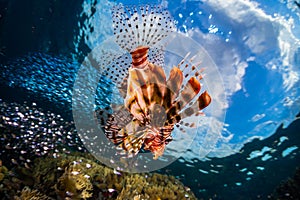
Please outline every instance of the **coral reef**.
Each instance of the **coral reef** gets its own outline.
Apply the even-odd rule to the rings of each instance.
[[[75,153],[71,155],[63,154],[53,154],[56,156],[35,159],[32,169],[22,168],[18,166],[10,176],[5,177],[6,183],[3,188],[4,197],[13,196],[18,200],[33,199],[114,199],[122,200],[127,199],[132,199],[136,200],[143,199],[155,200],[172,199],[196,199],[193,193],[186,187],[172,176],[165,175],[154,173],[132,174],[126,173],[122,173],[98,163],[95,159],[88,154],[79,153]]]
[[[1,160],[0,161],[0,197],[2,198],[11,196],[15,193],[10,192],[13,191],[17,191],[15,190],[19,189],[17,180],[14,178],[9,181],[8,179],[9,171],[3,164]]]
[[[8,170],[4,165],[3,167],[2,162],[0,159],[0,184],[1,182],[4,178],[8,172]]]
[[[21,192],[20,197],[15,197],[15,200],[55,200],[41,193],[37,190],[31,190],[29,187],[25,186]]]
[[[274,191],[273,198],[276,199],[287,199],[285,200],[292,199],[300,199],[300,168],[297,168],[293,178],[290,178],[283,182],[277,187],[275,193]]]
[[[117,198],[117,200],[130,199],[138,200],[140,199],[161,200],[166,199],[164,200],[189,199],[196,199],[196,197],[192,194],[188,188],[184,187],[184,185],[171,176],[164,175],[153,173],[155,174],[135,174],[129,175],[125,178],[124,187],[120,194]]]
[[[72,197],[80,199],[86,199],[92,197],[92,194],[93,186],[90,180],[88,175],[87,175],[81,172],[83,172],[82,166],[75,163],[70,165],[65,169],[65,170],[64,174],[60,177],[54,187],[56,191],[59,196],[65,198],[69,196]]]
[[[107,193],[108,188],[115,188],[119,190],[122,188],[117,184],[121,181],[118,175],[114,174],[113,170],[95,162],[94,160],[75,155],[71,156],[71,155],[60,154],[55,158],[49,158],[45,159],[41,158],[36,159],[35,162],[33,174],[33,178],[35,179],[35,183],[34,187],[39,187],[39,190],[44,190],[48,194],[54,197],[58,196],[58,197],[63,199],[67,198],[78,199],[85,199],[94,198],[98,196],[103,193]],[[97,191],[98,194],[94,193]]]

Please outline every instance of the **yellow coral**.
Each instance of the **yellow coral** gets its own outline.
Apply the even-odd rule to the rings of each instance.
[[[61,154],[54,158],[40,158],[34,161],[35,164],[33,169],[34,187],[54,198],[58,196],[63,199],[77,199],[104,198],[104,194],[106,199],[119,199],[117,200],[130,199],[138,200],[141,199],[157,200],[176,199],[196,199],[193,193],[185,188],[183,184],[182,184],[172,176],[163,175],[154,173],[138,174],[119,173],[105,166],[98,163],[86,154],[81,155],[77,154],[76,156]]]
[[[120,194],[117,199],[119,200],[126,199],[135,199],[164,200],[168,199],[173,200],[180,199],[196,199],[193,193],[185,188],[183,184],[179,183],[175,178],[165,175],[158,174],[154,173],[155,174],[140,174],[130,175],[126,176],[125,181],[125,186]]]
[[[2,161],[0,159],[0,183],[4,178],[7,173],[8,173],[8,169],[6,167],[2,165]]]
[[[4,179],[5,175],[2,173],[0,173],[0,182]]]
[[[53,199],[41,193],[37,190],[32,190],[28,187],[24,187],[22,191],[21,192],[21,193],[20,197],[16,197],[15,199],[20,200],[49,200]]]
[[[89,179],[90,177],[87,175],[83,173],[82,165],[80,165],[75,162],[69,164],[69,166],[65,169],[65,173],[59,178],[57,183],[55,186],[55,188],[57,192],[62,198],[71,197],[74,199],[87,199],[91,197],[92,197],[93,186]]]

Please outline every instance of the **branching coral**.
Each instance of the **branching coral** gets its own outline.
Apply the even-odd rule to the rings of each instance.
[[[41,193],[37,190],[32,190],[28,187],[24,187],[22,191],[21,192],[20,197],[15,197],[16,200],[53,200],[53,199]]]
[[[34,179],[36,180],[37,186],[43,184],[49,186],[46,189],[48,193],[52,194],[53,197],[57,196],[61,198],[82,199],[87,199],[97,197],[105,193],[105,196],[114,196],[107,193],[114,193],[114,195],[118,194],[122,189],[122,177],[115,174],[113,170],[95,162],[91,159],[88,159],[81,156],[73,156],[61,154],[54,158],[45,159],[41,158],[35,160],[34,173]]]
[[[71,155],[61,154],[56,154],[55,157],[42,158],[38,158],[34,161],[34,165],[30,173],[26,173],[26,176],[31,177],[33,183],[28,187],[24,187],[17,200],[34,199],[108,199],[106,200],[115,199],[121,200],[126,199],[132,199],[136,200],[143,199],[155,200],[174,199],[196,199],[193,193],[172,176],[163,175],[154,173],[135,174],[121,173],[100,164],[87,154],[75,154]],[[21,181],[20,185],[26,185],[26,183]],[[19,170],[20,173],[25,170]],[[14,192],[16,195],[18,192]],[[47,194],[48,196],[42,195]]]
[[[125,185],[122,191],[118,197],[117,200],[128,199],[136,199],[134,200],[143,199],[155,200],[190,199],[197,199],[192,192],[173,177],[165,175],[155,173],[153,174],[140,174],[128,175],[125,179]]]
[[[59,178],[57,183],[54,186],[57,193],[61,198],[71,197],[74,199],[87,199],[91,197],[92,197],[93,186],[90,180],[90,176],[84,173],[85,170],[81,164],[75,161],[72,163],[70,163],[68,167],[66,167],[64,174]]]
[[[2,161],[0,159],[0,183],[4,178],[7,173],[8,173],[8,169],[6,167],[2,165]]]

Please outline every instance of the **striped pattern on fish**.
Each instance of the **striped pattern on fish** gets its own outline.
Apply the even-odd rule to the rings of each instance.
[[[201,86],[199,81],[202,79],[201,70],[197,71],[197,67],[194,66],[190,67],[186,64],[186,58],[171,70],[168,79],[162,66],[162,58],[157,62],[149,59],[149,53],[154,45],[169,34],[174,28],[174,23],[167,11],[158,6],[148,6],[137,8],[131,8],[121,6],[113,8],[114,32],[116,36],[116,41],[121,47],[130,53],[132,61],[131,66],[128,70],[128,75],[123,79],[122,84],[119,88],[124,97],[124,104],[117,110],[110,114],[106,113],[106,117],[104,117],[104,111],[97,111],[97,115],[108,139],[115,144],[122,154],[129,156],[134,156],[142,149],[151,151],[154,155],[154,160],[162,155],[167,144],[173,140],[171,135],[175,125],[179,126],[184,119],[193,115],[197,115],[201,114],[201,110],[208,106],[211,102],[211,98],[207,91],[200,94]],[[186,68],[191,68],[192,74],[184,73]],[[155,52],[162,55],[164,51],[156,51],[163,48],[155,48]]]

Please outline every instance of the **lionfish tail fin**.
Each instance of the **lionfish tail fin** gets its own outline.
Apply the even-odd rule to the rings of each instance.
[[[145,46],[152,47],[162,40],[167,37],[169,33],[175,30],[175,24],[168,11],[160,5],[152,5],[138,6],[128,7],[120,4],[112,8],[113,30],[116,39],[116,43],[123,49],[130,52],[140,46]]]

